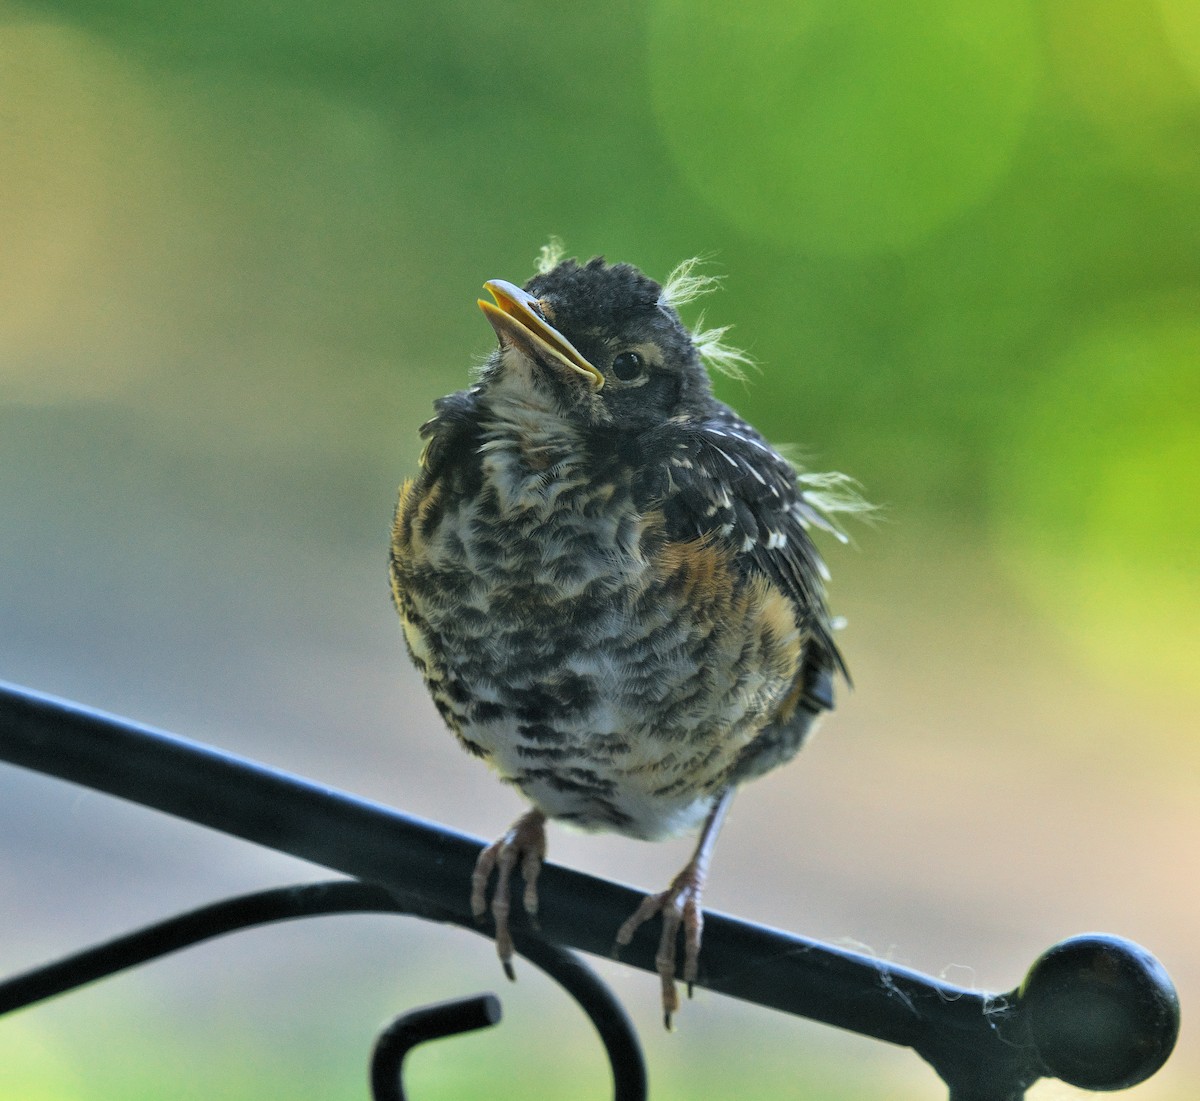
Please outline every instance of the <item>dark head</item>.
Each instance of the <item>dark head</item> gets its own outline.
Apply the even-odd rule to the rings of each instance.
[[[484,284],[496,302],[478,302],[500,339],[500,347],[487,362],[481,381],[485,389],[586,424],[638,429],[660,424],[671,417],[696,410],[709,400],[710,383],[692,336],[664,296],[662,287],[629,264],[608,265],[599,256],[583,266],[570,259],[531,279],[522,289],[498,279]]]

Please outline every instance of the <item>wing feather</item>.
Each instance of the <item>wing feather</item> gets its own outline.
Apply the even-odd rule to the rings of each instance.
[[[794,466],[727,406],[719,406],[700,421],[671,421],[651,446],[660,453],[647,466],[669,474],[656,487],[671,539],[707,538],[727,547],[745,575],[762,574],[779,586],[795,608],[798,628],[810,639],[801,671],[799,702],[814,712],[832,707],[834,673],[849,677],[832,633],[833,629],[825,598],[826,567],[809,533],[814,528],[841,534],[806,488]]]

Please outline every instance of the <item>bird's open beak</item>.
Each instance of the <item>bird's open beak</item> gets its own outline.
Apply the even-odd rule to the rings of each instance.
[[[567,339],[545,320],[536,299],[520,288],[504,280],[490,280],[483,285],[495,300],[495,304],[482,299],[477,303],[503,343],[513,344],[534,359],[548,362],[587,380],[595,391],[604,385],[604,375],[579,353]]]

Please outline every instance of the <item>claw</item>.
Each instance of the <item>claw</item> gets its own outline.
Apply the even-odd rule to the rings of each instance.
[[[487,889],[492,873],[496,871],[496,881],[489,908],[494,922],[497,953],[506,976],[515,982],[513,963],[514,947],[509,925],[511,908],[510,891],[512,873],[519,867],[525,883],[522,900],[525,911],[534,919],[538,909],[537,880],[546,851],[545,818],[541,811],[534,809],[524,815],[499,839],[481,852],[472,875],[470,905],[475,920],[481,924],[488,911]]]
[[[616,946],[627,946],[639,928],[657,914],[662,914],[662,930],[655,958],[655,966],[661,982],[664,1028],[673,1030],[673,1017],[680,1007],[676,985],[678,936],[681,926],[684,931],[684,980],[691,986],[695,983],[703,922],[699,904],[701,888],[694,862],[689,862],[666,891],[646,897],[632,916],[622,924],[616,936]]]
[[[680,1007],[676,985],[678,933],[682,927],[684,938],[684,958],[682,978],[686,985],[688,997],[692,997],[698,974],[698,964],[704,924],[701,897],[713,845],[734,793],[732,788],[724,790],[714,804],[702,829],[695,853],[665,891],[647,896],[640,904],[634,914],[621,925],[615,938],[614,955],[623,947],[629,945],[638,929],[657,914],[662,914],[662,931],[655,959],[655,966],[661,982],[664,1027],[669,1031],[673,1029],[673,1017]]]
[[[472,914],[477,924],[482,924],[487,911],[486,887],[492,871],[496,866],[501,842],[498,842],[488,846],[479,855],[472,876],[472,887],[470,901]]]

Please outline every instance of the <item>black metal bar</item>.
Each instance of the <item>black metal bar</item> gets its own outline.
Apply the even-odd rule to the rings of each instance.
[[[424,899],[465,919],[469,877],[483,842],[343,793],[195,743],[30,691],[0,684],[0,759],[97,789]],[[1009,1101],[1048,1069],[1015,994],[999,996],[961,988],[903,967],[718,914],[707,914],[699,986],[914,1049],[935,1067],[962,1101]],[[540,882],[542,930],[550,940],[598,955],[611,953],[614,931],[644,897],[636,890],[554,865],[546,865]],[[1143,1078],[1165,1061],[1175,1040],[1169,1026],[1173,1005],[1177,1030],[1178,1004],[1164,972],[1134,967],[1158,1016],[1159,1040]],[[621,954],[626,963],[653,972],[655,937],[648,930]],[[1122,942],[1113,941],[1112,951],[1129,955]]]
[[[483,841],[215,749],[69,703],[0,683],[0,759],[93,788],[357,877],[424,897],[466,916],[470,876]],[[908,1046],[921,1042],[930,1021],[971,1032],[978,1028],[982,995],[871,958],[717,914],[706,914],[703,968],[697,985]],[[645,896],[642,892],[548,863],[539,882],[541,931],[552,941],[595,954],[612,955],[614,932]],[[622,961],[652,972],[657,939],[648,932],[621,953]]]

